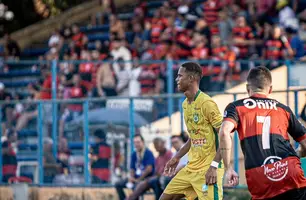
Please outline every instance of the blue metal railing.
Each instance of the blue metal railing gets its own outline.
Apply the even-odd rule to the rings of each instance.
[[[50,100],[56,104],[63,103],[82,103],[84,112],[83,128],[84,136],[83,145],[84,167],[84,174],[85,182],[84,186],[90,186],[91,182],[89,165],[89,143],[90,145],[89,136],[89,120],[88,116],[89,110],[89,103],[91,102],[100,101],[101,99],[82,99],[78,100]],[[35,101],[38,105],[38,120],[37,124],[38,134],[38,151],[37,153],[39,166],[39,184],[44,184],[44,175],[43,163],[43,158],[44,154],[43,149],[43,105],[50,102],[48,101]],[[133,150],[133,137],[135,133],[134,120],[134,113],[136,112],[134,106],[134,101],[138,99],[163,98],[179,99],[180,105],[184,97],[182,94],[175,94],[171,95],[163,95],[152,97],[130,97],[129,100],[130,104],[129,109],[130,120],[129,131],[129,138],[130,146],[129,151]],[[237,172],[239,172],[239,140],[238,135],[239,134],[235,133],[234,138],[234,160],[235,164],[234,167]],[[294,112],[298,115],[298,95],[301,91],[305,92],[306,89],[302,89],[298,90],[282,91],[277,91],[274,93],[280,92],[284,93],[286,92],[294,94]],[[237,99],[237,95],[246,93],[221,93],[224,94],[232,95],[235,101]],[[181,108],[179,105],[181,114],[180,118],[182,119],[183,115]],[[181,121],[181,129],[183,129],[183,121]],[[0,177],[2,177],[2,169],[0,172]],[[0,157],[0,163],[2,163],[2,157]],[[120,99],[125,97],[116,97]],[[57,146],[53,145],[56,147],[53,147],[57,149]]]
[[[38,134],[38,159],[40,167],[39,168],[39,184],[43,185],[43,165],[43,124],[44,115],[48,115],[51,113],[43,113],[43,106],[47,103],[52,103],[52,132],[53,146],[52,151],[55,157],[57,157],[57,151],[58,141],[57,137],[58,129],[58,103],[83,103],[84,118],[83,125],[84,138],[83,142],[84,170],[85,186],[89,186],[91,182],[89,166],[88,167],[89,159],[88,155],[89,153],[89,132],[88,115],[90,102],[101,101],[101,98],[97,99],[62,100],[56,100],[56,90],[57,86],[56,82],[57,78],[57,62],[53,61],[51,64],[52,68],[52,100],[48,101],[35,101],[38,105],[38,120],[37,124]],[[174,99],[178,98],[180,117],[181,121],[180,128],[183,132],[184,127],[183,122],[183,111],[181,108],[181,104],[184,97],[182,94],[174,94],[174,81],[173,66],[185,61],[175,61],[170,60],[166,61],[145,61],[146,64],[151,63],[162,63],[167,65],[167,93],[169,94],[149,97],[139,97],[129,98],[129,139],[129,149],[130,151],[134,149],[133,142],[133,137],[135,133],[134,119],[135,107],[135,99],[148,99],[167,98],[167,109],[170,127],[172,123],[171,118],[174,111]],[[234,167],[237,172],[239,172],[239,141],[238,134],[236,132],[234,138],[234,159],[235,163]],[[289,93],[293,91],[294,93],[294,111],[297,116],[298,114],[298,93],[305,90],[287,90],[282,92],[287,92],[287,104],[289,105],[290,98],[289,97]],[[0,183],[2,179],[2,157],[0,156]],[[234,100],[236,100],[238,94],[246,94],[244,93],[221,93],[224,94],[228,94],[233,95]],[[213,61],[198,61],[202,64],[208,64]],[[114,97],[109,99],[122,99],[125,97]],[[76,61],[73,63],[80,63],[85,61]],[[288,76],[290,75],[290,69],[288,66]],[[2,115],[2,111],[0,108],[0,120]],[[288,77],[288,87],[291,85]],[[26,61],[25,64],[32,62],[30,61]],[[251,62],[249,61],[239,61],[242,62]],[[107,63],[98,61],[98,63]],[[259,61],[262,62],[270,62],[268,61]],[[0,148],[0,154],[1,156],[1,146]],[[286,63],[290,66],[289,62]],[[0,129],[0,134],[1,133],[2,129]]]

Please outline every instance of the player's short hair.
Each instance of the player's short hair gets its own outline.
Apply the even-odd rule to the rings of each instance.
[[[140,134],[135,134],[133,138],[139,137],[144,143],[144,139],[142,135]]]
[[[270,70],[268,68],[261,66],[259,67],[253,68],[249,71],[247,79],[247,85],[251,87],[253,91],[260,91],[265,89],[266,88],[271,86],[272,82],[272,78]]]
[[[194,62],[186,62],[182,64],[181,67],[185,68],[186,72],[191,73],[198,77],[199,81],[202,77],[202,69],[200,65]]]

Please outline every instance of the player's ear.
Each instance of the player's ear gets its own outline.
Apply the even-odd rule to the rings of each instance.
[[[250,89],[248,88],[250,88],[248,83],[247,85],[246,83],[246,89],[249,95],[250,95]]]
[[[272,84],[269,89],[269,94],[273,93],[272,92],[272,87],[273,89]]]

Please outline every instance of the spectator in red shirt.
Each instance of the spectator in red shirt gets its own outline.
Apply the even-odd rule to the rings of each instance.
[[[80,55],[80,53],[83,48],[87,45],[88,41],[88,39],[86,35],[80,31],[79,27],[77,25],[73,25],[72,28],[72,30],[73,34],[72,39],[75,45],[75,49],[77,54],[78,54],[79,57]]]
[[[203,3],[204,18],[207,22],[210,26],[211,25],[218,21],[218,13],[221,9],[221,8],[219,0],[207,0],[207,1]]]
[[[86,60],[86,62],[81,63],[79,66],[79,72],[81,79],[85,85],[87,89],[87,90],[91,90],[92,88],[95,84],[97,68],[95,64],[92,62],[92,58],[90,53],[88,51],[84,57]]]
[[[281,64],[279,61],[284,59],[289,56],[293,56],[294,53],[287,38],[281,33],[281,28],[276,26],[273,30],[272,33],[272,37],[271,37],[266,41],[265,42],[265,47],[262,54],[266,60],[272,60],[268,65],[269,69],[273,69]]]
[[[161,34],[164,30],[167,24],[167,20],[161,16],[161,12],[159,9],[155,11],[154,16],[151,21],[151,39],[152,43],[156,44],[157,43],[161,40],[160,39]]]
[[[203,36],[196,33],[195,35],[194,33],[193,42],[194,46],[191,51],[192,57],[191,55],[191,59],[198,60],[203,60],[208,59],[209,55],[209,50],[207,46],[207,38],[206,38]]]
[[[60,138],[64,136],[64,127],[65,123],[74,119],[82,114],[83,108],[82,103],[70,103],[72,104],[68,104],[60,120],[59,125],[59,134]],[[81,79],[79,74],[74,74],[73,79],[73,87],[70,88],[70,90],[68,98],[75,99],[81,98],[85,98],[87,95],[87,91],[86,87],[81,84]]]

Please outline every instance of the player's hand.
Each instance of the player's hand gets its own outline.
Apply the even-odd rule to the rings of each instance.
[[[216,183],[217,183],[217,168],[210,166],[210,167],[206,173],[205,177],[206,181],[207,186],[208,185],[212,185]]]
[[[168,161],[165,167],[164,171],[164,175],[167,176],[171,177],[172,176],[175,174],[175,171],[179,162],[179,159],[175,157],[174,157]]]
[[[239,177],[237,173],[231,168],[230,168],[226,170],[225,175],[225,182],[224,186],[226,187],[230,187],[237,186],[239,183]]]

